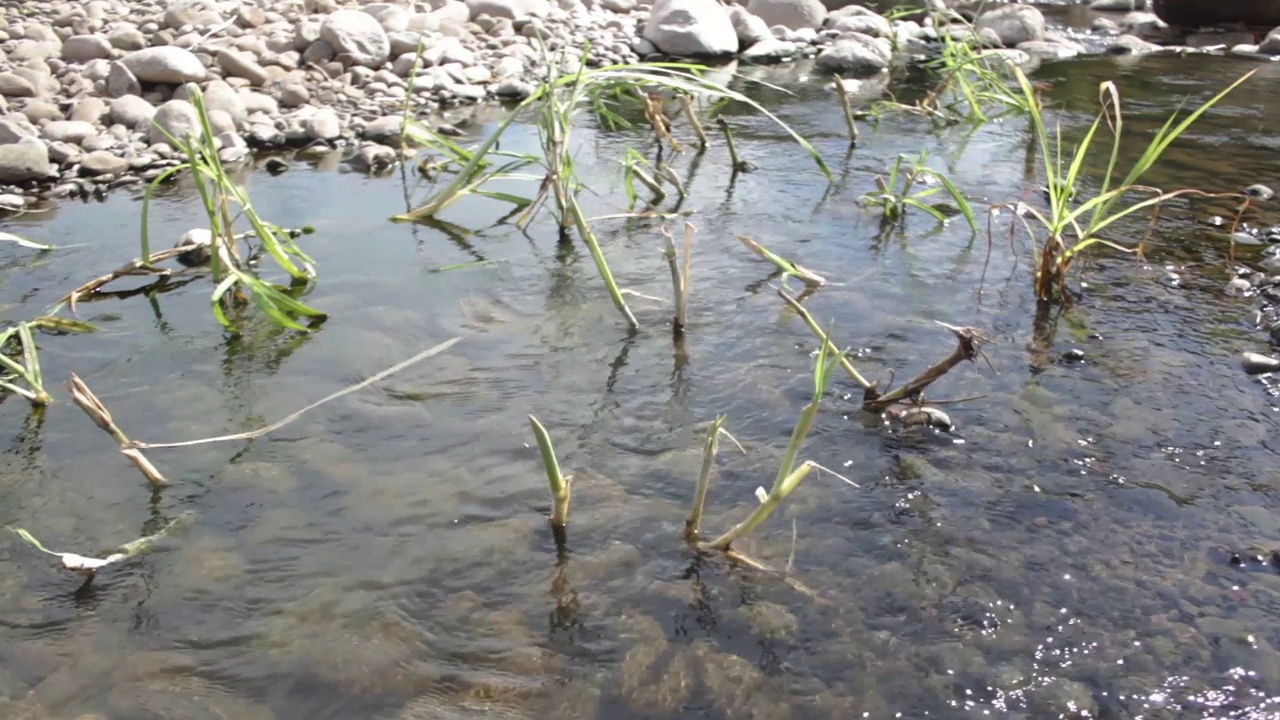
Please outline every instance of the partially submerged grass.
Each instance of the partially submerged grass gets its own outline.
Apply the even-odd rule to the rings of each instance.
[[[828,180],[832,175],[814,147],[772,113],[744,94],[701,78],[704,66],[686,63],[629,64],[587,68],[585,53],[572,73],[561,72],[562,62],[549,61],[547,79],[504,118],[477,148],[466,150],[432,137],[429,143],[446,149],[450,159],[437,168],[454,173],[448,183],[434,190],[421,206],[394,219],[418,222],[435,216],[463,198],[474,195],[507,202],[520,212],[519,224],[527,227],[544,207],[549,206],[563,237],[572,230],[587,247],[615,306],[632,329],[639,325],[618,287],[595,232],[577,199],[584,186],[575,166],[577,148],[574,133],[580,114],[592,112],[607,128],[630,125],[620,112],[628,105],[642,109],[660,143],[679,147],[671,133],[671,124],[662,105],[668,97],[680,103],[693,124],[701,146],[706,144],[705,135],[688,98],[698,97],[742,103],[778,124],[791,136]],[[661,199],[666,193],[661,181],[671,182],[683,197],[683,183],[668,166],[628,153],[623,161],[628,198],[635,204],[637,182]],[[539,134],[540,153],[534,155],[498,151],[502,136],[517,118],[532,116]],[[538,191],[531,197],[492,189],[499,182],[538,180]],[[735,168],[742,164],[731,145]]]
[[[22,322],[0,333],[0,363],[7,372],[0,376],[0,388],[26,399],[32,406],[39,407],[46,406],[52,402],[50,395],[45,391],[37,347],[31,329],[35,322]],[[21,362],[8,356],[7,351],[14,342],[17,346],[17,353],[21,358]],[[18,379],[25,383],[25,387],[17,384]]]
[[[194,513],[186,512],[165,524],[159,531],[139,538],[119,546],[113,552],[102,558],[70,552],[53,551],[44,546],[34,535],[22,528],[10,527],[9,529],[34,548],[44,554],[57,557],[64,568],[81,575],[90,581],[102,568],[146,552],[157,541],[170,533],[191,518]]]
[[[970,204],[960,189],[944,174],[926,166],[926,152],[922,151],[908,167],[902,167],[908,156],[899,155],[890,167],[887,179],[881,176],[875,177],[876,191],[865,194],[860,200],[865,207],[878,208],[884,222],[888,224],[898,223],[904,220],[908,208],[913,208],[929,215],[940,222],[946,222],[949,215],[963,215],[973,235],[978,233],[977,221]],[[943,190],[947,192],[954,204],[935,203],[929,204],[924,200]],[[916,189],[918,185],[930,180],[935,181],[937,185]]]
[[[674,239],[669,228],[664,225],[662,231],[665,241],[663,254],[668,264],[672,279],[674,304],[673,329],[677,334],[683,333],[687,321],[691,268],[691,256],[695,227],[687,221],[684,226],[684,239],[681,253],[678,255]]]
[[[813,393],[809,403],[803,408],[797,421],[771,489],[767,492],[762,488],[757,488],[758,507],[742,521],[710,542],[708,546],[721,550],[728,550],[733,543],[763,523],[814,468],[826,470],[813,461],[805,461],[797,466],[799,452],[812,427],[833,371],[843,353],[831,354],[828,350],[828,343],[823,343],[818,350],[813,379]]]
[[[1018,69],[1007,57],[975,47],[976,35],[969,40],[956,39],[943,32],[942,49],[938,57],[926,63],[926,67],[940,78],[924,97],[911,106],[890,100],[879,102],[872,106],[872,115],[878,118],[888,112],[906,112],[927,117],[941,124],[949,125],[967,122],[976,124],[1009,114],[1026,114],[1039,109],[1039,94],[1024,95],[1012,81]]]
[[[305,284],[315,276],[314,264],[297,245],[292,233],[261,218],[252,205],[246,190],[232,179],[222,164],[201,93],[193,89],[190,99],[200,121],[200,135],[168,139],[187,160],[163,172],[149,184],[143,199],[141,234],[141,265],[150,268],[153,261],[149,231],[150,202],[157,188],[177,173],[188,171],[200,196],[211,234],[210,267],[216,286],[210,299],[214,315],[223,326],[235,330],[227,315],[229,307],[249,301],[278,325],[304,332],[309,329],[297,321],[298,317],[319,319],[325,316],[292,296],[282,287],[259,278],[240,251],[234,226],[240,219],[248,223],[254,240],[290,278],[293,284]]]
[[[826,278],[807,268],[772,252],[757,242],[748,237],[740,235],[737,238],[745,247],[758,256],[774,265],[784,277],[794,277],[800,280],[809,288],[816,288],[827,284]]]
[[[549,522],[553,529],[561,539],[567,523],[572,477],[562,474],[549,434],[539,421],[532,414],[528,418],[537,443],[541,459],[548,481],[553,504]]]
[[[1137,160],[1123,177],[1117,180],[1117,167],[1124,134],[1124,120],[1118,89],[1112,81],[1104,81],[1099,87],[1101,110],[1064,165],[1064,144],[1060,126],[1049,130],[1038,107],[1031,114],[1032,125],[1043,161],[1049,207],[1043,211],[1020,202],[1019,207],[1041,227],[1036,232],[1028,228],[1037,244],[1034,287],[1037,299],[1043,302],[1070,299],[1066,287],[1066,276],[1074,260],[1091,247],[1101,245],[1123,252],[1141,255],[1145,241],[1128,246],[1103,238],[1101,234],[1117,222],[1132,214],[1146,210],[1156,213],[1165,201],[1184,195],[1208,195],[1192,188],[1167,191],[1141,184],[1141,180],[1174,141],[1202,115],[1257,72],[1253,69],[1183,117],[1174,112],[1153,136]],[[1112,134],[1111,147],[1099,189],[1092,197],[1081,199],[1078,184],[1099,130],[1105,121]],[[1037,91],[1019,69],[1016,78],[1024,96],[1030,101]]]

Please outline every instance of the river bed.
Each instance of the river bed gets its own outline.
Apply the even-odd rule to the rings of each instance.
[[[315,226],[301,242],[320,270],[306,301],[331,316],[315,333],[296,336],[252,315],[240,337],[227,336],[210,316],[207,279],[164,293],[81,303],[79,315],[101,327],[96,334],[40,338],[42,364],[58,403],[38,418],[13,396],[0,404],[0,523],[28,528],[53,549],[102,552],[192,512],[190,523],[84,588],[14,536],[0,546],[0,715],[22,718],[201,719],[634,718],[1280,718],[1280,518],[1275,395],[1238,370],[1237,353],[1267,350],[1248,300],[1224,296],[1229,248],[1204,222],[1214,207],[1181,202],[1162,212],[1144,262],[1109,250],[1090,258],[1083,298],[1065,312],[1036,315],[1028,242],[999,223],[988,242],[985,208],[1039,191],[1025,118],[939,130],[920,117],[888,116],[848,152],[841,113],[825,83],[781,68],[759,73],[796,94],[752,91],[818,148],[838,177],[830,187],[776,126],[730,109],[741,152],[760,169],[731,178],[722,146],[674,162],[691,189],[681,208],[696,226],[690,321],[682,345],[673,345],[666,303],[632,298],[642,330],[628,334],[581,244],[559,247],[545,221],[527,235],[499,223],[495,203],[464,203],[446,217],[468,233],[387,221],[421,193],[407,175],[372,178],[301,160],[281,176],[252,172],[246,184],[259,212],[284,226]],[[769,485],[797,414],[811,392],[812,334],[774,296],[770,267],[740,247],[742,233],[832,279],[805,303],[869,376],[902,381],[948,353],[955,342],[937,322],[979,327],[993,340],[980,361],[956,368],[933,391],[957,425],[953,434],[891,429],[858,409],[859,389],[838,376],[803,454],[860,484],[814,475],[740,549],[791,574],[808,591],[716,556],[694,556],[681,538],[707,423],[721,413],[747,453],[722,443],[706,526],[719,531],[749,513],[757,485]],[[1050,63],[1036,72],[1067,135],[1080,134],[1096,109],[1098,82],[1115,78],[1131,112],[1127,127],[1141,138],[1190,96],[1200,102],[1252,67],[1261,72],[1173,147],[1149,182],[1224,192],[1280,180],[1278,66],[1199,56],[1163,55]],[[0,247],[0,300],[10,320],[34,315],[73,287],[137,255],[140,199],[120,194],[6,222],[4,229],[65,247],[47,254]],[[459,345],[372,388],[328,404],[263,440],[151,452],[173,484],[154,494],[107,437],[66,400],[60,382],[74,371],[95,390],[127,434],[156,443],[251,430],[453,336]],[[916,214],[889,230],[857,203],[898,154],[922,151],[975,201],[983,233]],[[647,296],[670,297],[657,221],[602,221],[597,228],[620,285]],[[652,151],[646,130],[606,132],[584,127],[591,213],[619,213],[625,200],[616,159],[626,147]],[[575,481],[567,548],[559,554],[544,520],[550,501],[525,414],[544,422]],[[158,198],[151,233],[174,240],[204,219],[189,186]],[[1280,222],[1276,202],[1257,206],[1254,223]],[[1258,248],[1239,248],[1237,261],[1256,262]]]

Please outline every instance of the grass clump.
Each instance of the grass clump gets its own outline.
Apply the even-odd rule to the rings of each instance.
[[[926,153],[922,151],[905,169],[904,164],[910,158],[900,154],[890,166],[887,179],[881,175],[875,178],[876,190],[862,196],[861,201],[865,207],[878,209],[885,224],[890,225],[903,221],[909,207],[926,213],[940,222],[946,222],[949,215],[959,214],[964,217],[974,235],[979,231],[971,205],[960,190],[945,174],[925,166]],[[937,203],[929,204],[924,201],[942,190],[946,191],[954,204]],[[915,189],[929,181],[937,181],[936,185]]]
[[[1091,247],[1101,245],[1127,253],[1141,254],[1144,241],[1130,247],[1103,238],[1101,234],[1117,222],[1134,213],[1150,209],[1154,215],[1165,201],[1186,194],[1207,195],[1203,191],[1188,189],[1168,191],[1141,184],[1141,180],[1173,142],[1201,116],[1257,71],[1250,71],[1185,116],[1171,115],[1151,139],[1137,160],[1123,176],[1118,176],[1119,155],[1124,138],[1124,119],[1118,89],[1112,81],[1104,81],[1099,87],[1101,109],[1082,139],[1068,157],[1064,157],[1064,144],[1060,127],[1049,128],[1038,106],[1031,114],[1032,127],[1042,157],[1048,196],[1048,207],[1042,210],[1020,203],[1024,223],[1037,245],[1035,265],[1034,290],[1038,301],[1070,301],[1066,286],[1066,276],[1074,260]],[[1112,138],[1100,187],[1091,197],[1083,198],[1078,186],[1082,173],[1104,123],[1111,130]],[[1030,101],[1037,91],[1019,69],[1015,74],[1023,95]],[[1030,217],[1040,228],[1035,231],[1025,217]]]
[[[453,174],[449,181],[437,189],[418,207],[394,219],[408,221],[429,220],[463,198],[474,195],[511,203],[519,214],[518,224],[526,228],[545,207],[549,207],[563,238],[575,234],[586,245],[614,304],[632,329],[639,325],[615,280],[593,226],[578,201],[584,186],[576,167],[575,129],[583,112],[596,116],[606,128],[630,126],[622,113],[627,110],[642,110],[660,142],[678,146],[670,134],[670,121],[662,107],[664,99],[678,104],[687,115],[693,112],[687,98],[695,97],[742,103],[781,126],[813,160],[818,170],[830,180],[831,174],[813,146],[769,111],[743,94],[702,78],[703,66],[686,63],[622,64],[588,69],[584,53],[573,72],[565,72],[563,62],[548,61],[548,75],[527,99],[514,108],[474,150],[450,147],[451,160],[438,167]],[[637,182],[659,198],[666,194],[661,181],[668,180],[683,197],[684,186],[662,162],[649,163],[629,153],[623,160],[628,199],[635,203]],[[507,153],[498,149],[504,133],[518,119],[532,116],[540,138],[538,154]],[[496,191],[492,187],[500,182],[537,180],[537,191],[531,196]],[[692,122],[700,146],[706,141],[699,122]]]
[[[177,138],[167,135],[170,142],[186,158],[184,162],[165,171],[149,184],[143,199],[141,234],[141,265],[150,267],[153,259],[148,228],[150,203],[157,188],[177,173],[188,170],[201,199],[211,234],[207,251],[215,288],[210,299],[214,315],[224,327],[235,329],[226,312],[233,307],[250,302],[277,324],[298,331],[309,330],[295,318],[323,319],[325,315],[296,299],[291,293],[303,289],[315,275],[314,264],[296,244],[294,233],[262,219],[252,205],[246,190],[231,178],[222,163],[201,93],[193,88],[190,99],[199,119],[200,134]],[[252,268],[252,258],[264,251],[290,278],[292,287],[287,288],[260,279]],[[258,248],[242,254],[239,246],[240,239],[256,240]],[[248,237],[235,234],[234,225],[243,219],[251,228]],[[200,247],[193,247],[187,252],[200,252]]]
[[[6,372],[0,376],[0,388],[26,399],[32,406],[41,407],[49,405],[53,400],[44,388],[37,347],[31,329],[35,322],[22,322],[0,333],[0,363]],[[15,344],[19,359],[9,357],[8,353]],[[24,385],[18,384],[19,379]]]

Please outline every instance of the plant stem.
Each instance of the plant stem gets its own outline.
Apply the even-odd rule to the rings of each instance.
[[[622,295],[611,272],[597,241],[577,201],[576,196],[569,194],[566,198],[571,216],[583,240],[587,245],[601,277],[604,281],[614,305],[623,315],[631,329],[635,330],[639,328],[639,324]]]
[[[796,300],[783,291],[778,289],[778,294],[803,320],[810,329],[826,346],[828,352],[839,354],[839,350],[830,340],[827,334],[816,322],[808,311]],[[874,391],[876,386],[865,379],[844,355],[840,355],[839,360],[840,365],[848,376],[865,391]]]
[[[546,430],[532,414],[528,417],[538,445],[544,468],[546,472],[554,506],[549,521],[553,528],[562,529],[566,526],[570,497],[570,488],[571,478],[562,475],[550,438]]]
[[[708,431],[704,446],[702,461],[690,515],[686,522],[685,531],[686,539],[692,542],[696,540],[704,510],[710,480],[710,476],[718,446],[719,435],[725,419],[724,416],[719,416],[713,423]]]
[[[847,127],[851,144],[856,144],[858,140],[858,131],[853,112],[850,99],[841,77],[837,74],[834,78],[834,82],[841,106],[843,114]]]
[[[691,96],[687,94],[682,94],[680,98],[683,108],[693,128],[699,143],[699,150],[704,151],[709,143],[701,121],[694,108]]]
[[[750,532],[764,521],[815,466],[812,462],[807,461],[783,478],[754,511],[744,520],[711,542],[709,546],[723,551],[729,549],[733,542]],[[808,412],[812,405],[805,408]]]

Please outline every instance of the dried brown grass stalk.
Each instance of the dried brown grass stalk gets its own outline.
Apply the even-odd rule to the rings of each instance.
[[[279,429],[299,418],[303,414],[331,401],[362,389],[382,380],[423,360],[445,351],[461,340],[458,336],[439,344],[368,378],[334,393],[295,412],[276,422],[255,430],[236,434],[186,441],[166,443],[149,443],[134,441],[126,441],[129,448],[173,448],[232,441],[252,440]]]
[[[112,436],[120,447],[121,454],[128,458],[154,488],[159,488],[169,483],[164,476],[133,444],[114,422],[113,418],[105,406],[78,376],[72,373],[67,384],[67,389],[76,405],[86,413],[95,424]]]
[[[171,259],[190,251],[191,247],[178,247],[151,253],[149,262],[142,258],[137,258],[108,273],[83,284],[58,300],[55,306],[68,305],[73,314],[76,310],[76,303],[79,298],[92,294],[104,286],[120,278],[130,276],[149,275],[168,277],[182,272],[182,270],[169,269],[152,267],[152,264]]]

